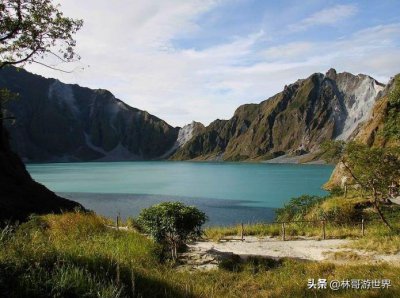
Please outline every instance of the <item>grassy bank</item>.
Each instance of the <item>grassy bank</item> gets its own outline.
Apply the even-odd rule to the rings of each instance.
[[[347,279],[391,279],[393,285],[389,289],[361,290],[341,290],[340,297],[368,297],[375,296],[400,297],[400,268],[387,265],[356,266],[286,260],[279,262],[272,262],[267,260],[253,259],[245,263],[232,262],[224,265],[221,269],[204,272],[189,272],[176,270],[174,265],[163,259],[160,247],[144,236],[132,231],[118,231],[105,227],[106,219],[93,214],[69,213],[61,215],[51,215],[34,218],[30,221],[17,227],[15,231],[5,232],[2,237],[0,255],[0,297],[7,297],[317,297],[327,297],[339,294],[329,290],[307,290],[307,282],[308,278]]]
[[[396,232],[391,232],[379,222],[367,223],[365,225],[365,236],[362,236],[361,231],[360,224],[336,224],[326,223],[326,239],[351,239],[356,240],[347,247],[388,254],[393,254],[400,253],[400,235]],[[292,223],[286,225],[286,240],[294,240],[303,237],[308,237],[321,240],[323,236],[321,224],[302,224]],[[244,237],[248,236],[265,237],[277,237],[281,238],[282,232],[281,224],[250,224],[244,226]],[[241,236],[241,224],[236,226],[220,227],[211,227],[206,229],[205,234],[206,238],[215,241],[225,238]]]
[[[292,206],[288,207],[286,211],[281,213],[283,218],[278,218],[277,223],[264,223],[248,224],[244,223],[243,228],[243,232],[244,236],[271,237],[282,237],[282,224],[279,222],[285,222],[285,232],[287,240],[297,239],[301,237],[311,237],[317,239],[323,239],[323,224],[321,219],[325,219],[325,231],[326,239],[356,239],[351,245],[352,248],[362,249],[384,253],[396,253],[400,252],[400,206],[396,205],[388,205],[382,207],[383,213],[394,229],[390,231],[383,223],[372,206],[369,199],[362,196],[357,191],[349,194],[346,198],[341,195],[336,196],[332,195],[322,199],[318,198],[302,210]],[[217,241],[224,238],[235,237],[240,237],[242,233],[242,226],[239,224],[234,226],[208,227],[205,231],[205,237],[212,240]],[[364,236],[363,236],[361,222],[364,218]],[[295,222],[297,221],[312,221],[310,222]],[[286,216],[288,212],[291,216]]]

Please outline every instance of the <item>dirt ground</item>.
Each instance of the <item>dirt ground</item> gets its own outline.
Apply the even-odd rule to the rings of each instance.
[[[244,259],[250,256],[255,256],[272,258],[276,259],[285,258],[291,258],[300,260],[319,261],[328,261],[337,263],[352,262],[361,264],[370,263],[389,262],[393,265],[400,265],[400,254],[390,255],[386,255],[360,250],[345,248],[344,246],[350,243],[353,240],[337,239],[320,240],[306,239],[285,241],[275,238],[267,237],[263,238],[253,237],[245,237],[244,241],[236,240],[214,242],[210,241],[201,241],[190,244],[187,252],[181,255],[184,265],[193,269],[212,269],[217,267],[220,260],[234,254],[239,256]]]

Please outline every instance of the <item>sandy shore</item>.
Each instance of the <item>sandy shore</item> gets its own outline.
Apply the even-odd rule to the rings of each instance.
[[[219,260],[224,257],[234,254],[244,258],[251,256],[256,256],[274,258],[291,258],[300,260],[319,261],[328,261],[338,263],[370,263],[389,262],[393,265],[400,265],[400,254],[392,255],[385,255],[347,248],[343,247],[353,241],[342,239],[315,240],[309,239],[285,241],[275,238],[269,238],[245,237],[245,241],[222,241],[218,242],[204,241],[193,243],[189,245],[189,251],[182,255],[186,262],[193,269],[211,269],[217,267]],[[357,257],[350,261],[345,257],[350,254]]]
[[[317,261],[326,259],[326,254],[341,250],[341,246],[349,243],[349,240],[337,239],[331,239],[322,241],[314,240],[304,240],[284,241],[274,238],[265,238],[261,239],[256,237],[245,237],[245,241],[234,241],[212,242],[208,241],[202,242],[198,242],[189,246],[203,251],[212,250],[223,252],[230,252],[242,256],[260,256],[281,258],[286,257],[300,259],[313,260]]]

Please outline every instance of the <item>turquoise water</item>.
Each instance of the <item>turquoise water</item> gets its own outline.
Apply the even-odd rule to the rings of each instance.
[[[32,164],[27,167],[33,178],[42,183],[55,192],[80,202],[86,207],[104,215],[115,216],[118,212],[124,217],[137,215],[140,209],[161,201],[178,200],[197,206],[209,215],[211,224],[230,224],[242,221],[269,221],[273,219],[274,209],[280,207],[291,198],[304,194],[324,195],[325,191],[321,189],[322,184],[326,182],[332,171],[332,167],[323,165],[295,165],[251,163],[210,163],[188,162],[131,162]]]

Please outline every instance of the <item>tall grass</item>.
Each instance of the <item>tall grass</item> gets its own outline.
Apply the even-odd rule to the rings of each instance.
[[[323,239],[323,229],[321,220],[313,223],[285,223],[285,232],[287,240],[292,240],[304,237],[308,237],[318,239]],[[361,223],[342,224],[326,222],[325,227],[326,239],[335,238],[333,239],[346,238],[356,238],[361,236]],[[278,238],[282,237],[282,225],[279,223],[257,223],[255,224],[244,225],[243,233],[246,238],[246,236],[267,237],[273,237]],[[241,225],[234,225],[236,226],[210,227],[205,229],[205,238],[218,241],[224,238],[235,237],[239,237],[241,234]]]
[[[393,238],[394,240],[397,234],[388,230],[387,227],[377,220],[364,222],[364,231],[365,237],[362,236],[361,222],[345,223],[329,222],[325,222],[325,233],[327,239],[365,239],[382,239],[379,237],[385,237],[389,239]],[[285,223],[286,239],[290,240],[306,237],[318,239],[322,239],[323,235],[323,228],[322,221],[317,221],[310,223]],[[244,224],[243,232],[244,236],[269,237],[273,237],[278,238],[282,237],[282,224],[278,223],[258,223],[254,224]],[[242,231],[241,224],[231,226],[221,226],[209,227],[205,229],[204,237],[211,240],[218,241],[224,238],[237,237],[241,236]],[[395,227],[400,227],[397,223],[393,223]]]
[[[19,226],[11,236],[1,242],[0,259],[0,297],[332,297],[338,295],[342,297],[376,297],[380,296],[393,297],[400,297],[400,268],[387,265],[356,266],[286,260],[275,262],[254,258],[246,262],[233,261],[231,265],[216,270],[191,272],[176,270],[173,265],[162,259],[160,247],[144,236],[136,232],[118,231],[106,227],[104,219],[93,214],[67,213],[62,215],[50,215],[33,218],[28,222]],[[355,278],[372,279],[388,278],[392,280],[392,287],[387,290],[348,290],[337,293],[329,290],[307,290],[307,282],[308,278],[347,279]],[[263,225],[256,225],[249,232],[259,235],[265,231]],[[237,229],[228,230],[223,233],[237,233]]]
[[[87,284],[89,293],[91,293],[91,287],[98,288],[97,293],[102,297],[114,297],[116,293],[124,296],[129,289],[125,285],[132,283],[131,276],[140,276],[142,271],[159,266],[160,262],[160,248],[141,234],[121,232],[106,228],[104,219],[93,214],[75,213],[67,213],[62,215],[49,215],[35,218],[19,227],[13,237],[4,243],[0,255],[2,267],[2,275],[11,277],[16,289],[27,289],[40,297],[42,292],[47,292],[49,287],[58,293],[63,293],[63,291],[74,292],[79,298],[81,286]],[[6,292],[8,287],[7,278],[3,277],[0,282]],[[17,296],[24,297],[17,290]],[[122,279],[126,281],[122,287]],[[101,283],[102,287],[94,286]]]

